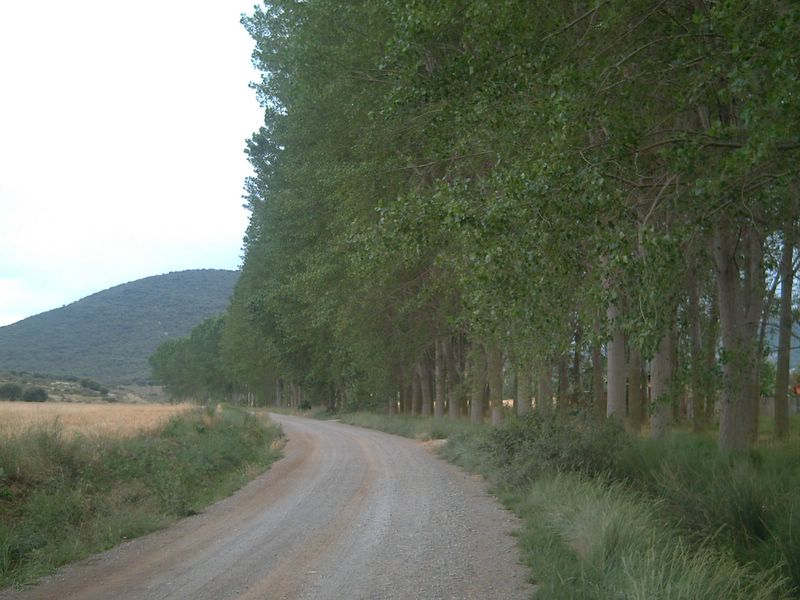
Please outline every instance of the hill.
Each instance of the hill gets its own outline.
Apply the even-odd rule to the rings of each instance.
[[[148,358],[160,343],[167,338],[186,336],[201,320],[226,310],[239,272],[224,270],[190,270],[149,277],[110,288],[60,308],[36,315],[0,329],[0,370],[40,373],[56,376],[67,375],[92,378],[107,383],[146,382],[150,377]]]

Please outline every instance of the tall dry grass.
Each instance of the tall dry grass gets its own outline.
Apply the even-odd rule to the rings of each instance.
[[[0,437],[15,437],[35,428],[57,424],[62,434],[69,438],[79,434],[84,435],[123,438],[130,438],[142,433],[152,432],[162,426],[173,416],[187,412],[193,406],[187,403],[171,405],[161,404],[135,404],[119,403],[105,404],[51,402],[45,403],[11,402],[0,402]]]

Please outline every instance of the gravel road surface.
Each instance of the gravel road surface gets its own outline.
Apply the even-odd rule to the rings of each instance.
[[[518,564],[518,553],[510,533],[518,526],[514,518],[487,494],[483,482],[434,456],[419,442],[335,423],[273,414],[289,438],[281,461],[233,496],[161,532],[128,542],[113,550],[68,567],[25,592],[0,593],[0,600],[262,600],[267,599],[396,600],[510,600],[530,598],[533,588],[526,583],[526,570]]]

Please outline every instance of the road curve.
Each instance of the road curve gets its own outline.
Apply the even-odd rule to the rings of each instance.
[[[518,553],[510,533],[517,525],[513,517],[488,496],[481,481],[432,455],[419,442],[335,423],[272,414],[288,436],[283,458],[264,474],[232,496],[165,530],[124,544],[111,551],[70,566],[27,591],[0,593],[0,600],[306,600],[392,600],[510,600],[530,598],[533,588],[526,583],[526,570],[518,565]]]

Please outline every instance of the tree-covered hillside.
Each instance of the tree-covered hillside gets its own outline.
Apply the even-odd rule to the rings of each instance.
[[[186,335],[202,320],[226,310],[239,272],[224,270],[190,270],[145,278],[99,292],[66,306],[37,315],[0,329],[0,369],[34,372],[52,375],[70,375],[95,379],[107,383],[126,383],[150,380],[148,358],[163,340]]]

